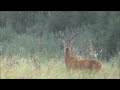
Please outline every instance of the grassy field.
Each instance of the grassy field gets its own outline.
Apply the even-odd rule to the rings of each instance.
[[[120,55],[113,58],[111,58],[111,60],[107,62],[104,61],[103,63],[103,67],[100,72],[95,73],[91,73],[84,71],[78,70],[74,70],[68,71],[66,68],[64,60],[64,55],[63,51],[64,49],[62,45],[61,39],[55,38],[53,34],[45,34],[47,33],[46,31],[44,32],[42,37],[37,37],[33,35],[24,34],[18,35],[8,28],[8,29],[1,29],[0,32],[0,78],[5,79],[49,79],[119,79],[120,77]],[[78,36],[75,41],[73,47],[76,48],[75,53],[77,53],[77,51],[79,55],[80,50],[85,51],[82,46],[84,45],[82,41],[84,40],[84,38],[82,34]],[[33,55],[36,53],[36,52],[37,50],[37,57]],[[66,34],[70,35],[69,33]]]
[[[44,62],[39,62],[38,61],[39,65],[35,64],[35,62],[31,60],[33,59],[28,60],[25,58],[20,58],[20,57],[13,59],[14,58],[2,57],[0,59],[1,64],[0,68],[1,72],[1,76],[0,78],[5,79],[118,79],[120,78],[120,74],[119,63],[118,64],[116,59],[116,62],[114,62],[112,60],[109,62],[103,62],[103,67],[100,72],[94,73],[96,72],[90,73],[86,71],[74,70],[68,71],[65,66],[64,60],[62,59],[57,60],[53,58],[48,61],[47,60]],[[117,58],[112,58],[115,59]],[[12,60],[9,60],[10,59]]]

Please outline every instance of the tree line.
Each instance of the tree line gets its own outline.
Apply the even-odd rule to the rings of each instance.
[[[116,55],[119,51],[120,53],[120,24],[119,26],[120,20],[120,12],[118,11],[0,11],[0,28],[11,27],[13,31],[17,33],[18,34],[36,34],[37,36],[41,36],[44,31],[46,31],[55,35],[59,33],[59,31],[61,31],[65,32],[67,27],[70,32],[74,31],[75,32],[81,32],[79,33],[86,35],[82,38],[90,39],[93,40],[93,45],[98,49],[102,48],[104,51],[103,55],[107,56],[109,58],[112,56]]]

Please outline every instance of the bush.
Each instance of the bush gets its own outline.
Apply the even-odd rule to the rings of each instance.
[[[7,41],[8,42],[14,39],[15,38],[17,34],[12,30],[12,28],[7,27],[5,28],[0,28],[0,42]]]

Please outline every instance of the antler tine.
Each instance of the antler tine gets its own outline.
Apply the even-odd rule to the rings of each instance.
[[[70,43],[74,37],[76,37],[78,33],[76,33],[72,32],[73,35],[72,36],[69,42]]]
[[[60,31],[59,32],[60,34],[62,39],[65,41],[65,37],[63,33]]]

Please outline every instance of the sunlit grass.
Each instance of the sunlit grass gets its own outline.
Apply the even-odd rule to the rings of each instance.
[[[103,63],[103,69],[102,67],[101,71],[94,73],[96,72],[90,73],[86,71],[74,70],[69,71],[66,69],[64,61],[61,58],[60,60],[52,59],[43,63],[44,62],[40,62],[39,61],[40,65],[39,67],[35,67],[32,63],[33,62],[30,62],[26,59],[22,58],[18,58],[19,62],[20,63],[15,63],[10,61],[8,57],[1,57],[0,64],[1,64],[0,68],[1,72],[0,78],[5,79],[118,79],[119,77],[119,64],[118,66],[116,62]],[[14,64],[11,64],[12,63]]]

